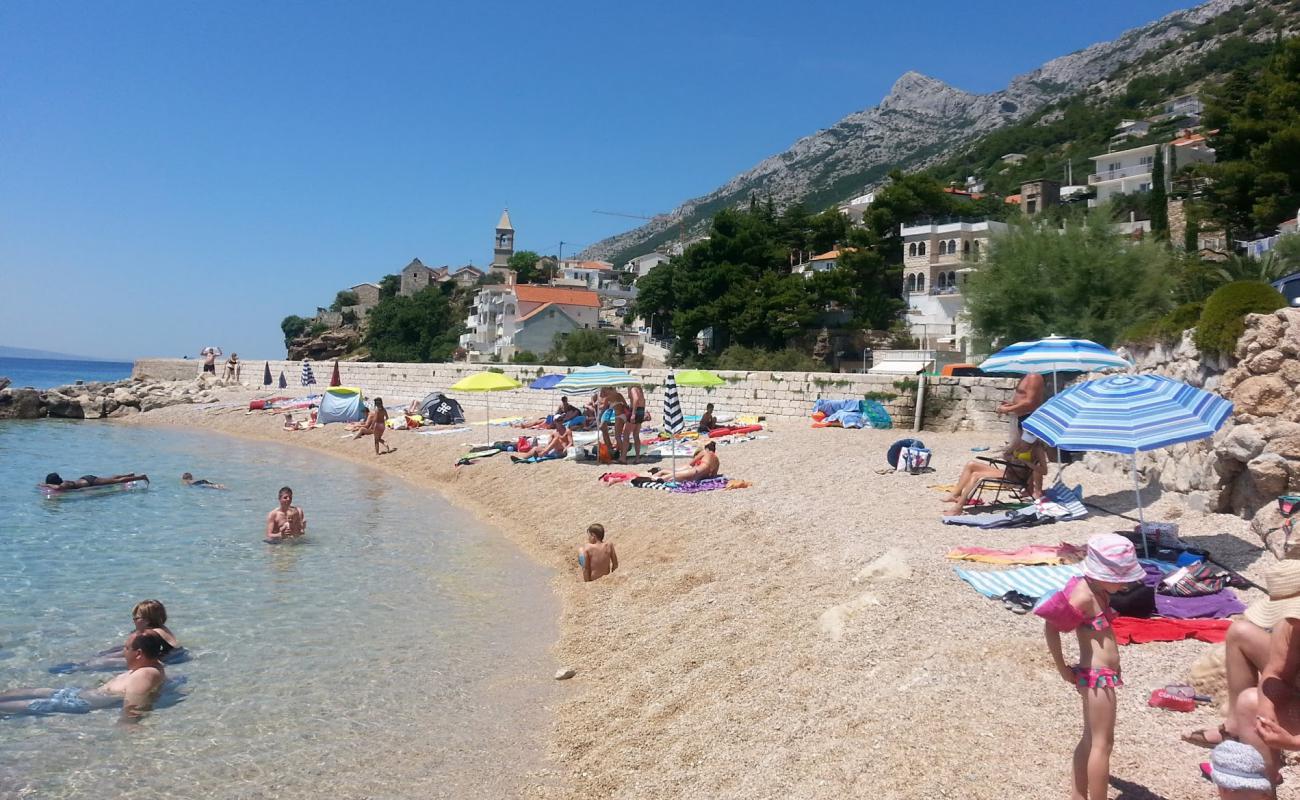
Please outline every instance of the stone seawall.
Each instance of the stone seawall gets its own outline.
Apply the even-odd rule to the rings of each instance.
[[[748,371],[717,371],[727,383],[711,390],[683,387],[679,390],[686,413],[695,413],[711,401],[719,413],[807,421],[815,399],[870,398],[882,403],[893,417],[896,428],[911,429],[915,418],[916,379],[911,377],[826,373]],[[382,396],[388,406],[399,406],[439,389],[454,395],[469,414],[483,409],[485,400],[490,402],[493,417],[542,414],[552,410],[558,401],[556,392],[527,390],[491,393],[491,397],[447,391],[461,378],[484,370],[484,365],[339,362],[341,384],[360,387],[369,396]],[[1011,397],[1016,380],[1001,378],[929,378],[923,408],[926,430],[1005,430],[1008,421],[997,414],[996,406]],[[133,376],[169,380],[190,380],[200,367],[198,361],[178,359],[142,359],[135,362]],[[648,402],[653,416],[661,402],[661,388],[669,371],[661,369],[630,370],[645,381]],[[269,364],[275,382],[283,371],[288,385],[287,394],[301,393],[301,362],[273,361]],[[496,368],[526,385],[542,373],[566,373],[565,367],[502,365]],[[245,363],[239,382],[252,388],[261,388],[265,361]],[[333,366],[330,362],[312,362],[317,384],[327,386]]]

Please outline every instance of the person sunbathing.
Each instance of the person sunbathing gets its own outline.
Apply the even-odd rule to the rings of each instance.
[[[573,447],[573,440],[572,433],[563,422],[557,418],[552,421],[552,433],[548,442],[544,447],[535,447],[518,451],[510,456],[513,463],[520,463],[531,459],[535,461],[547,458],[564,458],[568,452],[568,448]]]
[[[45,479],[45,485],[59,490],[81,489],[100,486],[105,486],[140,481],[149,482],[148,475],[132,473],[116,475],[108,477],[99,477],[92,475],[85,475],[75,480],[68,481],[63,479],[58,473],[48,473]]]
[[[1009,467],[980,460],[972,460],[965,465],[953,490],[942,499],[947,504],[943,512],[945,516],[955,516],[962,513],[972,493],[982,479],[999,478],[1009,473],[1022,475],[1025,468],[1029,470],[1027,484],[1030,495],[1036,499],[1042,496],[1043,480],[1048,468],[1044,444],[1027,433],[1025,440],[1012,445],[1004,453],[1004,459],[1013,466]]]
[[[652,469],[648,477],[659,482],[670,482],[697,481],[718,476],[720,469],[720,461],[716,453],[716,442],[710,440],[694,456],[689,466],[672,472],[665,472],[658,469]]]

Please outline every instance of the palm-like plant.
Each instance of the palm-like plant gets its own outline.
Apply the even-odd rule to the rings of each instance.
[[[1287,260],[1274,251],[1266,252],[1261,258],[1253,258],[1236,254],[1231,256],[1224,262],[1215,267],[1215,271],[1224,283],[1246,280],[1269,283],[1294,271],[1296,267],[1287,263]]]

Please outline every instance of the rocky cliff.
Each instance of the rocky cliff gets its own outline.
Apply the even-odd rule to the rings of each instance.
[[[779,207],[801,201],[814,208],[842,201],[879,183],[890,170],[919,168],[952,154],[977,137],[1038,110],[1046,104],[1094,86],[1163,44],[1180,38],[1199,25],[1249,0],[1212,0],[1194,8],[1176,12],[1150,24],[1128,31],[1118,38],[1047,62],[1032,72],[1017,77],[1002,91],[981,95],[968,93],[911,70],[898,79],[880,105],[851,114],[831,127],[801,139],[784,152],[766,159],[708,194],[690,200],[641,227],[593,244],[580,255],[585,258],[621,259],[675,237],[681,224],[690,232],[699,231],[718,210],[745,202],[752,195],[771,196]]]

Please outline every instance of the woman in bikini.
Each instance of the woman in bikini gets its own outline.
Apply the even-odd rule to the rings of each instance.
[[[535,461],[550,458],[562,458],[566,456],[569,448],[573,446],[572,433],[564,422],[557,417],[552,420],[552,433],[546,446],[522,450],[510,456],[513,463],[521,463],[531,459]]]

